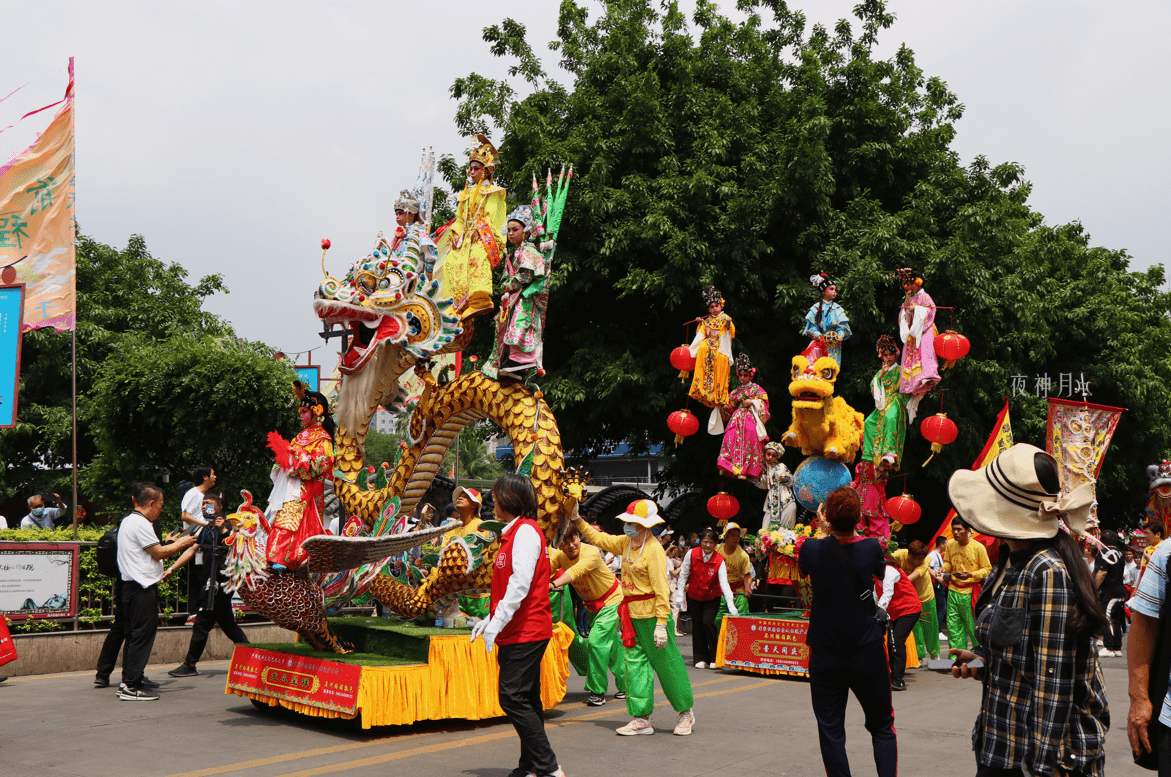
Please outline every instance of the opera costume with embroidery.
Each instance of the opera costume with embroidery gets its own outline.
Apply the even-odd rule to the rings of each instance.
[[[905,394],[920,395],[926,393],[938,383],[940,378],[934,344],[937,332],[934,325],[936,310],[933,300],[923,289],[923,277],[910,268],[901,268],[896,273],[906,293],[905,300],[899,311],[900,336],[904,344],[899,390]]]
[[[914,419],[914,408],[909,406],[910,395],[899,392],[901,368],[898,363],[899,349],[895,339],[889,335],[882,335],[876,345],[882,364],[872,379],[871,387],[876,409],[865,418],[864,429],[863,460],[871,462],[875,467],[882,466],[892,470],[898,470],[902,464],[903,451],[908,423]]]
[[[810,282],[819,295],[819,301],[811,306],[806,315],[802,335],[809,337],[811,341],[805,352],[808,356],[811,352],[820,351],[819,355],[828,355],[841,366],[842,353],[841,344],[851,336],[852,332],[847,315],[841,305],[835,301],[837,294],[836,284],[823,272],[810,277]],[[810,363],[814,362],[816,358],[811,358]]]
[[[545,257],[529,239],[534,230],[534,211],[527,205],[516,208],[507,219],[507,245],[500,311],[496,318],[496,333],[493,350],[481,372],[495,380],[501,373],[520,372],[543,369],[544,330],[549,294],[546,286],[548,271]]]
[[[741,385],[730,393],[728,403],[721,410],[721,419],[725,424],[723,441],[717,463],[720,474],[730,477],[755,480],[760,477],[764,468],[763,445],[768,439],[765,423],[770,419],[768,397],[764,389],[752,380],[756,372],[746,354],[740,354],[736,361],[736,371]]]
[[[729,397],[728,388],[732,359],[731,342],[735,337],[735,327],[731,318],[724,312],[724,301],[720,292],[714,287],[709,287],[702,293],[710,315],[700,319],[696,334],[690,346],[690,353],[696,360],[693,379],[689,391],[690,397],[713,409],[708,425],[708,432],[718,434],[723,430],[719,409],[727,404]]]

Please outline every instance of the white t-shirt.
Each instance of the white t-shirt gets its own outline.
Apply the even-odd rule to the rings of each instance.
[[[193,487],[185,493],[181,502],[181,511],[191,515],[202,521],[201,511],[204,494],[198,487]]]
[[[157,583],[163,578],[164,568],[162,562],[151,557],[146,548],[160,544],[151,522],[138,512],[133,512],[123,519],[118,532],[117,559],[123,581],[133,581],[146,588]]]

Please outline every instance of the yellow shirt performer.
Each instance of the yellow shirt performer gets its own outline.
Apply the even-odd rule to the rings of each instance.
[[[583,538],[600,549],[621,556],[621,589],[624,597],[619,607],[626,671],[627,709],[633,720],[616,731],[623,736],[652,735],[654,730],[649,721],[654,705],[654,680],[657,675],[668,701],[679,714],[674,733],[681,736],[691,735],[695,719],[692,708],[694,699],[685,663],[674,641],[665,550],[651,532],[651,527],[664,523],[653,500],[639,500],[631,503],[618,519],[623,521],[624,535],[616,536],[597,531],[583,520],[575,507],[573,519]]]
[[[474,136],[475,147],[471,150],[468,181],[460,194],[455,218],[444,229],[438,243],[439,264],[436,271],[441,280],[441,296],[454,298],[454,311],[463,319],[492,312],[494,306],[492,300],[492,270],[499,264],[502,254],[502,234],[507,210],[505,189],[492,183],[498,152],[485,135]]]
[[[969,637],[973,647],[978,646],[974,625],[972,591],[973,587],[988,576],[991,570],[991,564],[985,548],[980,542],[972,542],[970,528],[958,515],[952,522],[952,539],[945,545],[943,573],[949,575],[947,609],[947,631],[949,648],[967,649]]]
[[[936,658],[940,652],[938,624],[934,589],[928,561],[926,547],[919,539],[910,543],[907,548],[896,551],[891,554],[891,558],[907,576],[914,585],[921,604],[921,614],[913,629],[917,650],[923,667],[928,657]]]
[[[587,704],[591,706],[604,706],[608,682],[607,667],[615,675],[616,699],[626,699],[625,662],[619,632],[618,608],[624,598],[616,577],[607,565],[596,547],[582,544],[580,535],[576,527],[570,525],[560,545],[550,555],[552,586],[559,589],[569,583],[580,596],[589,613],[590,629],[585,645],[585,672],[575,663],[575,668],[586,676]],[[582,640],[575,632],[575,642]]]
[[[445,545],[453,539],[465,537],[470,534],[478,532],[482,521],[479,515],[482,504],[482,497],[479,491],[462,487],[455,488],[453,498],[460,524],[443,535],[442,543]],[[483,619],[488,616],[488,592],[481,592],[458,597],[459,609],[466,615]]]
[[[738,524],[731,522],[726,525],[722,538],[723,544],[718,547],[718,551],[725,560],[726,574],[729,585],[733,593],[733,600],[738,614],[747,614],[749,610],[749,599],[755,586],[754,573],[748,553],[739,545],[743,530]],[[716,633],[719,634],[724,616],[728,614],[726,603],[721,597],[715,622]]]

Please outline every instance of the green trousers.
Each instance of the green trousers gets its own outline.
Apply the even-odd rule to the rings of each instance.
[[[939,629],[936,611],[936,603],[934,599],[921,603],[921,614],[913,629],[916,646],[920,659],[938,656],[940,650],[939,635]]]
[[[655,618],[632,619],[636,637],[636,646],[624,649],[627,690],[627,711],[633,717],[649,717],[654,708],[654,681],[656,674],[668,701],[677,712],[690,711],[694,702],[692,690],[684,661],[675,643],[673,619],[669,616],[666,625],[667,643],[661,650],[654,645]]]
[[[728,612],[726,601],[721,594],[719,600],[719,604],[716,617],[714,623],[717,640],[720,633],[722,621],[724,617]],[[747,614],[749,610],[749,599],[742,593],[734,591],[733,600],[739,615]],[[717,646],[713,644],[712,648],[714,654]]]
[[[488,617],[488,611],[489,597],[458,597],[458,603],[460,611],[466,615],[483,619]]]
[[[586,648],[586,678],[585,687],[587,692],[605,696],[608,686],[608,671],[614,673],[616,690],[626,691],[626,670],[624,652],[620,635],[620,619],[617,612],[618,604],[611,604],[595,614],[590,612],[590,630],[587,640],[581,640],[580,636],[575,634],[575,641],[583,641]]]
[[[971,593],[954,591],[949,588],[947,603],[947,631],[949,648],[968,649],[968,641],[970,637],[972,647],[979,646],[975,635]]]

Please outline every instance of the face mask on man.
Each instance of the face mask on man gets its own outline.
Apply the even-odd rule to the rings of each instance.
[[[624,533],[633,540],[638,537],[642,527],[633,523],[628,522],[623,525]]]
[[[45,507],[40,507],[38,508],[33,508],[31,512],[34,516],[39,517],[43,515]]]

